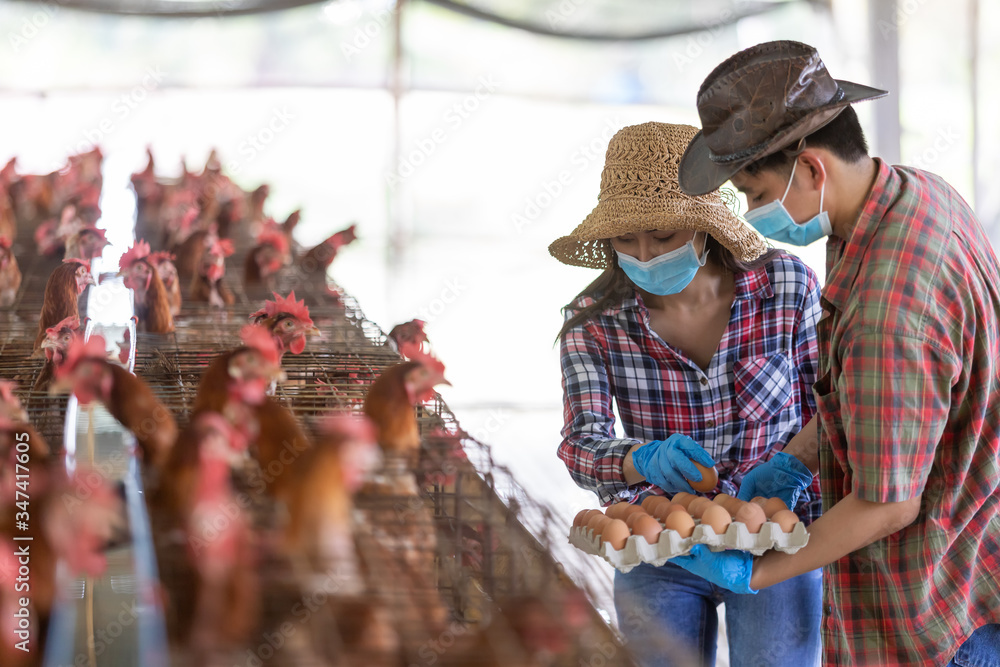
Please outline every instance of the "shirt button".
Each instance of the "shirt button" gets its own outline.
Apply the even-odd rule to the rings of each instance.
[[[709,382],[708,381],[706,377],[702,377],[700,380],[700,382],[703,386],[707,386]]]
[[[824,605],[823,610],[824,614],[828,616],[832,614],[832,605],[828,604]]]
[[[709,428],[713,428],[715,425],[715,420],[710,420],[712,419],[708,420],[706,424]]]

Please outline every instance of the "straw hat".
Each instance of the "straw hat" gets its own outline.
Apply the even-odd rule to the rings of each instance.
[[[549,254],[565,264],[594,268],[606,268],[612,265],[614,254],[608,239],[624,234],[660,229],[705,231],[742,261],[749,262],[761,256],[767,248],[762,238],[735,215],[718,191],[695,197],[684,194],[678,185],[678,169],[681,157],[698,130],[692,126],[649,122],[623,128],[614,135],[608,146],[597,206],[570,235],[559,238],[549,246]]]

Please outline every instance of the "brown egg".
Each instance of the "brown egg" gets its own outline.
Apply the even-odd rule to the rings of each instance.
[[[626,502],[619,502],[611,505],[606,508],[605,515],[613,519],[624,519],[632,505]]]
[[[688,506],[688,511],[695,519],[700,519],[704,511],[711,506],[716,506],[709,499],[702,497],[697,497]]]
[[[630,532],[625,522],[620,519],[611,519],[604,527],[601,536],[602,542],[610,544],[613,549],[620,550],[624,547],[627,540],[630,535]]]
[[[639,511],[637,512],[632,512],[624,519],[627,526],[632,530],[634,525],[637,520],[643,517],[654,518],[644,511]]]
[[[666,530],[673,530],[679,533],[682,538],[690,537],[694,530],[695,524],[693,518],[685,511],[676,511],[669,514],[664,521],[664,526]]]
[[[776,511],[770,518],[771,521],[779,525],[783,532],[787,533],[792,531],[794,527],[799,521],[798,515],[789,510],[785,509]]]
[[[682,505],[686,509],[691,501],[692,501],[699,496],[685,492],[680,492],[672,497],[672,502]]]
[[[674,512],[681,511],[687,512],[684,506],[677,503],[670,502],[672,503],[660,504],[657,508],[656,512],[654,516],[662,521],[664,521],[669,514]]]
[[[746,502],[734,497],[728,500],[724,505],[725,509],[729,512],[731,516],[735,516],[737,512]]]
[[[587,524],[587,528],[592,531],[594,536],[599,536],[607,523],[612,520],[602,514],[598,514],[591,517]]]
[[[669,503],[669,500],[663,496],[654,495],[648,497],[642,501],[641,506],[648,514],[655,514],[655,508],[664,503]]]
[[[768,498],[760,496],[752,498],[750,502],[760,505],[762,508],[768,500]]]
[[[733,497],[726,493],[719,493],[713,498],[713,502],[725,508],[727,504]]]
[[[632,526],[632,534],[643,538],[650,544],[656,544],[663,529],[657,521],[652,516],[646,515],[633,515],[637,517]]]
[[[573,527],[585,526],[591,515],[590,513],[596,510],[588,509],[584,509],[579,512],[575,517],[573,523]]]
[[[704,493],[713,490],[718,482],[718,474],[714,466],[710,468],[703,466],[695,461],[691,461],[696,468],[701,472],[702,477],[701,481],[697,481],[688,480],[692,487],[697,491]]]
[[[732,519],[726,509],[716,504],[713,504],[705,509],[701,517],[701,521],[702,525],[710,526],[717,535],[723,535],[732,521]]]
[[[744,523],[751,534],[755,534],[759,532],[766,518],[763,508],[755,503],[751,502],[745,504],[739,509],[734,517],[734,521],[740,522]]]
[[[765,515],[770,519],[776,512],[789,509],[785,503],[779,498],[775,497],[767,500],[762,506],[765,512]]]

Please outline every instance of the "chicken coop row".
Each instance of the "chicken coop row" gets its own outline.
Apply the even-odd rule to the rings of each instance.
[[[303,577],[302,563],[273,544],[289,509],[257,489],[259,481],[289,473],[280,464],[270,470],[248,456],[228,474],[254,538],[246,547],[254,582],[227,592],[258,608],[253,628],[225,651],[199,652],[190,645],[199,632],[194,569],[200,567],[189,543],[146,508],[145,490],[162,481],[143,478],[133,454],[134,441],[107,411],[43,389],[48,360],[34,349],[47,282],[62,260],[44,252],[38,231],[46,218],[59,215],[57,192],[47,204],[15,202],[8,174],[6,210],[17,226],[10,246],[23,274],[15,295],[1,312],[0,377],[17,382],[14,392],[35,431],[49,444],[54,459],[93,466],[118,484],[129,510],[124,526],[107,541],[107,571],[100,576],[69,576],[61,564],[54,611],[31,664],[78,664],[459,665],[632,664],[618,638],[554,559],[551,536],[564,535],[559,519],[517,485],[509,471],[493,459],[488,445],[468,436],[438,394],[413,406],[420,438],[419,455],[408,462],[405,477],[387,471],[388,455],[352,503],[350,525],[357,556],[345,570]],[[357,301],[301,262],[276,263],[260,252],[262,232],[254,233],[246,220],[261,212],[267,191],[239,192],[240,202],[231,196],[212,213],[213,233],[227,223],[226,271],[217,284],[221,300],[183,301],[173,318],[172,331],[153,333],[138,323],[88,321],[87,305],[100,299],[133,299],[108,267],[80,298],[81,329],[119,345],[121,362],[149,387],[182,431],[190,425],[201,382],[214,359],[240,345],[241,330],[271,291],[304,299],[318,334],[300,353],[281,356],[284,379],[273,387],[273,401],[287,411],[308,439],[318,439],[329,415],[361,415],[371,387],[387,370],[403,361],[395,344],[379,326],[367,319]],[[146,173],[132,182],[139,200],[137,235],[157,236],[155,217],[172,205],[170,201],[151,202],[151,188],[178,184],[154,176],[151,159]],[[107,636],[128,604],[139,604],[146,622],[121,627],[121,640]],[[304,453],[292,436],[282,444],[290,464]],[[252,267],[270,268],[266,281],[245,281]],[[210,204],[195,200],[189,206],[203,214]],[[324,258],[311,256],[325,270]]]

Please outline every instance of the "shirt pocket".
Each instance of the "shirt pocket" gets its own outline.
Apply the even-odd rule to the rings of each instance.
[[[734,379],[735,399],[738,409],[738,414],[741,419],[759,422],[769,422],[793,401],[793,387],[791,362],[786,354],[778,354],[741,360],[734,363]]]

